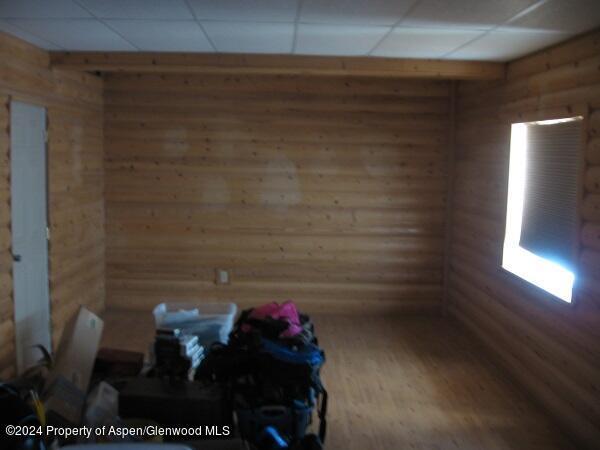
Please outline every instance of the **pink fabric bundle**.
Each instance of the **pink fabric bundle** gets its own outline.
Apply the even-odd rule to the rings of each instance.
[[[248,318],[260,320],[269,317],[276,320],[286,320],[290,326],[279,336],[283,338],[296,336],[304,330],[301,325],[298,311],[295,304],[291,301],[286,301],[285,303],[279,304],[275,302],[269,303],[253,309]],[[244,325],[241,329],[245,332],[250,330],[250,325]]]

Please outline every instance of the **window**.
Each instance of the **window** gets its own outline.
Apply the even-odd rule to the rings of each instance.
[[[577,240],[579,222],[578,213],[582,136],[582,117],[574,118],[513,124],[511,132],[509,177],[506,226],[502,266],[507,270],[566,302],[571,302],[575,275]]]

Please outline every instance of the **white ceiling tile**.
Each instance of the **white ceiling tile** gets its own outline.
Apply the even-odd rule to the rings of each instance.
[[[415,2],[415,0],[330,0],[326,1],[320,0],[303,0],[300,17],[300,22],[317,23],[352,24],[369,25],[393,25],[406,14],[409,9]]]
[[[0,0],[0,29],[45,49],[116,51],[128,50],[205,52],[217,47],[218,51],[247,53],[290,53],[294,40],[294,22],[298,19],[295,52],[301,54],[346,55],[365,55],[377,44],[372,54],[379,56],[494,60],[505,61],[543,48],[600,25],[600,0],[171,0]],[[400,25],[387,35],[387,30],[399,21]],[[203,27],[194,22],[195,17]]]
[[[204,28],[215,47],[220,52],[253,53],[290,53],[292,48],[294,29],[294,23],[261,23],[239,22],[201,22]]]
[[[289,22],[294,22],[298,6],[297,0],[187,0],[193,9],[196,16],[199,20],[240,21]]]
[[[162,20],[185,20],[194,18],[188,6],[186,5],[185,0],[77,0],[80,4],[86,8],[95,16],[101,18],[124,19],[145,19],[149,20],[153,19]]]
[[[510,27],[516,27],[536,30],[557,31],[576,33],[581,33],[600,26],[600,0],[550,0],[517,20],[510,22]]]
[[[433,28],[429,29],[421,28],[396,28],[381,43],[374,51],[372,55],[389,57],[420,58],[438,58],[482,34],[482,32],[477,30],[468,30]]]
[[[426,27],[442,27],[449,28],[455,26],[463,28],[488,29],[503,23],[539,0],[421,0],[407,15],[401,24],[405,26]]]
[[[0,0],[0,18],[85,18],[91,16],[86,10],[70,0]]]
[[[389,27],[369,26],[335,25],[313,24],[299,24],[297,32],[295,53],[300,54],[339,55],[366,55],[390,29]]]
[[[194,21],[151,21],[129,20],[106,20],[106,24],[116,31],[139,49],[143,51],[170,51],[193,52],[210,52],[214,50],[198,23]]]
[[[78,51],[121,51],[134,50],[136,49],[124,40],[117,34],[101,23],[93,19],[78,19],[62,20],[54,19],[40,20],[12,19],[8,22],[68,50]]]
[[[571,35],[565,33],[530,30],[525,30],[506,28],[502,27],[492,31],[479,39],[454,52],[449,55],[450,59],[506,61],[522,56],[562,41],[568,38]]]
[[[61,50],[61,48],[52,43],[44,40],[28,32],[23,30],[12,24],[0,19],[0,31],[10,34],[27,42],[41,48],[48,50]]]

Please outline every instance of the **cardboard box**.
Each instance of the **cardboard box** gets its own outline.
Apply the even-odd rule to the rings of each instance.
[[[83,408],[103,328],[103,321],[85,307],[81,307],[65,326],[57,351],[54,357],[54,364],[46,381],[44,399],[46,409],[50,417],[56,416],[57,421],[62,420],[72,424],[80,423]]]
[[[49,424],[63,426],[73,426],[77,425],[81,422],[85,400],[85,393],[79,389],[72,383],[61,376],[57,376],[47,390],[44,401],[45,408],[47,412],[47,419]]]
[[[87,392],[103,329],[103,321],[85,307],[80,307],[78,313],[73,316],[65,326],[58,348],[54,357],[54,365],[52,369],[46,386],[50,386],[59,375],[74,384],[79,389],[85,393]]]
[[[111,377],[120,377],[137,376],[142,370],[144,362],[144,354],[140,352],[136,352],[110,348],[101,348],[97,354],[93,373],[95,377],[99,377],[103,379]]]

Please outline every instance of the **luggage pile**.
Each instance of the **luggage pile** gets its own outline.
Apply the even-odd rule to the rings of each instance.
[[[187,303],[160,304],[155,309],[156,332],[151,347],[151,360],[144,364],[144,354],[116,349],[96,349],[100,340],[101,320],[88,311],[82,309],[74,319],[72,331],[63,333],[65,351],[59,352],[51,372],[47,367],[50,363],[36,366],[31,374],[12,381],[10,385],[0,382],[0,424],[39,425],[44,424],[61,427],[87,427],[91,429],[142,430],[134,434],[90,434],[86,436],[57,436],[45,435],[13,440],[0,448],[40,450],[50,445],[145,442],[156,439],[166,442],[180,442],[201,448],[221,448],[263,450],[322,450],[326,432],[327,393],[321,381],[320,370],[325,360],[324,351],[319,347],[310,318],[299,313],[293,302],[272,303],[242,312],[234,326],[235,304]],[[75,351],[82,342],[87,344],[85,364],[81,363],[82,353]],[[158,436],[151,431],[156,427],[174,432]],[[179,435],[180,426],[195,432]],[[81,373],[85,368],[85,374],[71,378],[69,373]],[[53,381],[47,373],[59,373]],[[55,371],[63,366],[65,375]],[[81,383],[75,386],[71,379]]]
[[[320,379],[320,370],[325,360],[324,352],[319,348],[312,324],[308,316],[299,313],[292,301],[281,304],[271,303],[258,308],[243,311],[230,335],[228,344],[214,344],[196,372],[196,379],[221,385],[224,389],[237,421],[237,427],[242,437],[258,450],[285,449],[317,450],[322,448],[326,433],[327,393]],[[319,420],[318,433],[308,433],[315,408]]]

